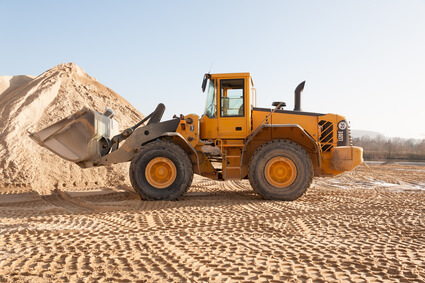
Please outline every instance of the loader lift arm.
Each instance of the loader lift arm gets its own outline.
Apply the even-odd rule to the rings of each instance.
[[[147,116],[138,123],[132,127],[125,129],[121,134],[117,135],[112,138],[111,152],[112,152],[118,149],[119,145],[119,143],[123,141],[129,137],[135,130],[149,119],[147,125],[154,124],[158,123],[161,119],[165,110],[165,105],[161,103],[160,103],[152,113]]]

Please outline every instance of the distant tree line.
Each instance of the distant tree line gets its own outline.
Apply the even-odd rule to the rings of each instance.
[[[394,138],[386,138],[383,136],[378,136],[374,138],[371,138],[367,136],[362,137],[353,139],[353,145],[363,147],[365,160],[389,160],[400,161],[404,160],[415,161],[425,161],[425,139],[421,140],[410,139]]]

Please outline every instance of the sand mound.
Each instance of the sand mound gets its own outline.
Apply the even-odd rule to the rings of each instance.
[[[0,76],[0,98],[3,94],[5,95],[18,87],[28,83],[29,82],[34,79],[34,76],[21,75],[19,76]]]
[[[82,169],[73,163],[61,159],[32,141],[29,137],[27,131],[34,132],[62,119],[85,107],[90,108],[99,112],[103,112],[106,106],[114,110],[121,129],[137,123],[143,116],[123,98],[88,75],[74,63],[68,63],[59,65],[34,78],[30,76],[16,76],[0,77],[0,192],[23,191],[35,188],[41,193],[48,192],[56,188],[69,187],[107,186],[130,185],[127,178],[128,164],[122,164],[107,168]]]

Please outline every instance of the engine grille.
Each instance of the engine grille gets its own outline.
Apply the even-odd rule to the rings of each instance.
[[[353,140],[351,132],[351,127],[349,122],[348,125],[348,129],[347,127],[348,132],[349,144],[351,146],[353,146]]]
[[[322,152],[328,152],[332,149],[333,145],[333,126],[332,122],[321,120],[319,123],[321,130],[320,140],[319,140],[322,150]]]

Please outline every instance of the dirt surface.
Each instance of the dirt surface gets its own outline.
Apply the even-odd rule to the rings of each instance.
[[[121,190],[114,187],[94,187],[90,189],[62,188],[50,196],[41,196],[35,192],[0,195],[0,281],[138,281],[232,281],[297,281],[311,279],[315,281],[425,281],[425,166],[371,165],[373,173],[362,167],[333,179],[316,179],[304,197],[292,202],[271,201],[263,200],[253,192],[248,182],[231,181],[220,183],[197,177],[188,193],[180,200],[172,202],[165,201],[153,202],[141,201],[132,190]]]

